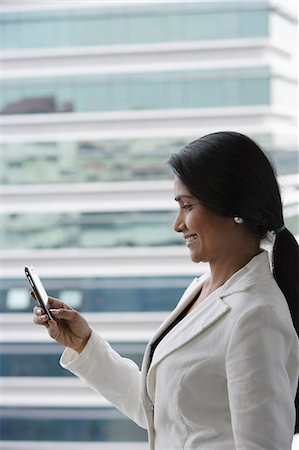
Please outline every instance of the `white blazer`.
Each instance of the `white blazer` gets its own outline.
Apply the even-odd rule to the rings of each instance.
[[[80,355],[70,349],[66,349],[61,358],[61,365],[70,370],[109,400],[122,412],[148,431],[151,450],[290,450],[292,442],[295,418],[294,400],[299,374],[299,346],[286,301],[272,276],[266,250],[255,257],[178,323],[159,343],[150,362],[151,346],[166,328],[191,301],[208,275],[194,280],[185,292],[177,306],[155,334],[147,346],[141,372],[135,363],[118,355],[94,330],[85,348]]]

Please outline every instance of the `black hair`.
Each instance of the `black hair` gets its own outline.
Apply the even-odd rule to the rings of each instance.
[[[299,335],[299,250],[297,241],[289,230],[284,227],[283,211],[280,191],[275,172],[270,162],[259,146],[250,138],[240,133],[229,131],[210,133],[198,139],[185,146],[181,151],[170,156],[168,161],[173,170],[193,196],[211,211],[219,215],[231,217],[241,217],[246,225],[260,240],[268,236],[269,232],[276,232],[272,255],[273,275],[288,303],[295,329]],[[297,414],[296,431],[299,432],[299,396],[297,391],[296,403],[297,407]]]

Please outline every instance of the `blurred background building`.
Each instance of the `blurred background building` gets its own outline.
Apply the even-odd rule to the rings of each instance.
[[[58,361],[62,349],[48,338],[46,330],[32,325],[32,306],[23,272],[25,265],[33,265],[39,273],[48,292],[83,312],[94,328],[98,329],[117,351],[140,364],[146,343],[160,323],[177,302],[188,283],[206,270],[206,266],[191,263],[183,241],[172,229],[176,208],[172,192],[172,174],[166,163],[168,156],[192,140],[212,131],[233,130],[247,133],[261,145],[277,168],[283,196],[286,224],[298,237],[298,184],[297,95],[297,2],[257,1],[156,2],[46,1],[12,1],[1,1],[2,93],[0,103],[2,130],[1,168],[2,216],[1,250],[2,262],[1,301],[1,449],[143,450],[147,434],[60,367]]]

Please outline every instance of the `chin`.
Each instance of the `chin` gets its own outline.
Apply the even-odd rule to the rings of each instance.
[[[200,255],[195,254],[191,254],[190,256],[192,261],[196,263],[203,262],[203,260],[200,256]]]
[[[190,257],[192,261],[196,263],[205,262],[209,262],[210,260],[207,254],[205,254],[201,251],[190,251]]]

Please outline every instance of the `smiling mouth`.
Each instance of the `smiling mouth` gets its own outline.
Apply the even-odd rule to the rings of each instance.
[[[192,236],[185,237],[186,243],[186,245],[190,244],[192,242],[197,239],[197,235],[190,235]]]

